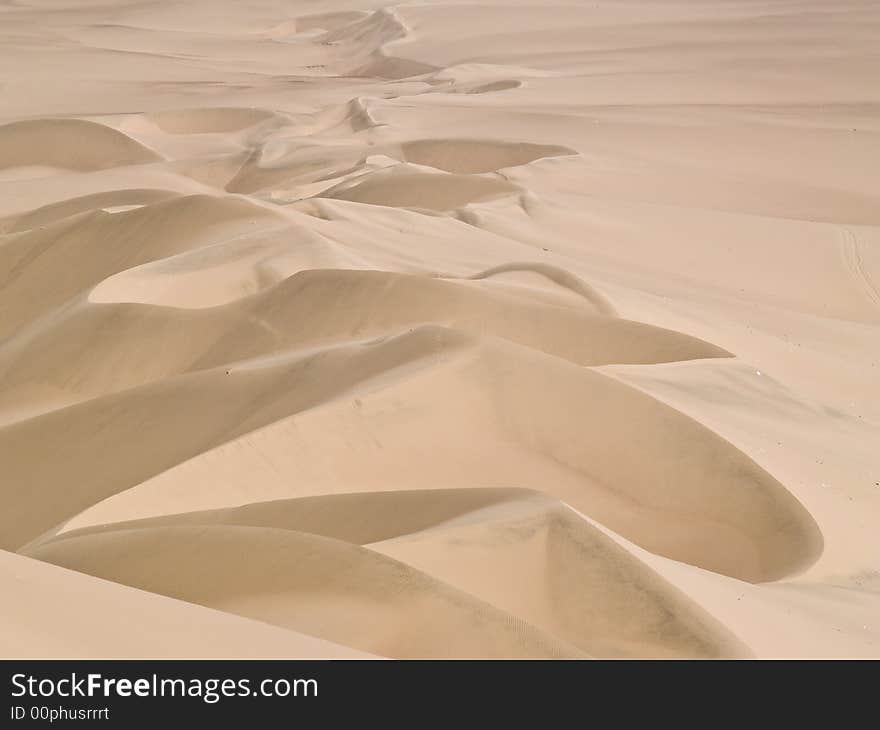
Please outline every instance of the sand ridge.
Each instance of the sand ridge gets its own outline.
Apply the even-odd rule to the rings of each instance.
[[[90,6],[65,1],[4,7],[0,56],[17,60],[0,82],[0,539],[0,582],[22,587],[0,618],[0,656],[679,657],[878,656],[880,477],[877,383],[880,265],[877,171],[880,131],[873,46],[880,15],[869,3],[765,2],[467,3],[241,0],[218,12],[207,0]],[[139,616],[146,641],[127,635],[118,614]]]

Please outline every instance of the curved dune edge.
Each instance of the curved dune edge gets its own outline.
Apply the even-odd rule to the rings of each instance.
[[[64,556],[67,541],[121,530],[202,525],[230,525],[291,530],[320,535],[370,548],[421,569],[595,656],[742,656],[744,648],[646,568],[566,507],[535,491],[503,489],[461,489],[340,494],[250,504],[235,508],[174,515],[70,531],[24,550],[28,554]],[[534,587],[525,595],[521,589],[524,582]]]
[[[208,108],[198,107],[190,109],[173,109],[150,113],[144,116],[166,133],[173,134],[215,134],[237,132],[276,118],[276,114],[269,110],[251,107],[220,107]]]
[[[382,126],[372,115],[372,101],[358,98],[338,109],[332,108],[319,115],[312,128],[306,128],[308,143],[303,145],[301,139],[261,148],[253,152],[224,187],[229,192],[248,193],[269,190],[278,185],[299,186],[324,182],[323,191],[317,195],[399,207],[404,206],[439,211],[521,190],[500,180],[493,184],[477,176],[509,168],[524,166],[543,159],[578,154],[573,149],[558,145],[543,145],[520,141],[458,138],[446,139],[416,139],[400,143],[370,144],[324,142],[319,135],[339,125],[350,125],[355,132]],[[383,158],[389,169],[375,177],[368,175],[372,170],[369,160]],[[467,190],[454,195],[450,189],[467,185]],[[412,183],[420,187],[414,191],[405,190]]]
[[[782,485],[729,443],[677,411],[609,377],[494,338],[486,340],[436,327],[423,327],[410,334],[380,341],[373,346],[347,345],[303,357],[258,360],[229,369],[218,368],[111,395],[0,428],[0,452],[12,478],[3,499],[12,506],[0,526],[0,538],[6,546],[19,547],[97,502],[135,486],[175,465],[195,469],[205,460],[195,457],[228,441],[263,442],[258,451],[272,464],[270,485],[283,475],[287,491],[298,483],[334,491],[352,480],[368,490],[378,468],[388,486],[405,475],[410,463],[433,464],[432,477],[446,479],[445,486],[461,484],[459,469],[474,462],[467,445],[478,434],[495,442],[497,462],[479,466],[464,487],[482,473],[483,487],[507,479],[505,486],[529,486],[522,477],[540,478],[548,492],[654,552],[752,582],[778,579],[811,563],[821,553],[822,537],[810,516]],[[81,433],[79,438],[68,439],[53,461],[34,466],[31,454],[32,434]],[[137,439],[145,423],[165,423],[172,412],[190,415],[151,435],[152,452],[143,455]],[[46,505],[45,496],[61,473],[83,485]],[[223,482],[252,461],[250,450],[233,449],[238,465],[215,477],[217,494],[224,493]],[[321,462],[340,449],[337,438],[348,439],[343,462],[336,465],[331,488]],[[393,444],[394,460],[386,449],[379,460],[359,446],[378,442]],[[112,453],[97,479],[91,476],[94,454]],[[397,418],[363,418],[384,401]],[[332,418],[341,409],[342,420],[309,430],[304,420]],[[633,442],[640,444],[645,459],[620,458]],[[227,395],[221,401],[212,396],[221,382]],[[98,431],[82,427],[89,423],[113,424]],[[420,422],[415,441],[411,432],[413,418]],[[360,405],[350,409],[355,387]],[[599,407],[602,419],[585,416]]]
[[[518,272],[529,272],[537,274],[570,291],[586,300],[598,313],[610,316],[616,316],[616,312],[611,302],[597,290],[578,277],[557,267],[543,263],[523,263],[514,262],[507,264],[499,265],[473,275],[469,278],[476,279],[485,279],[503,274]]]
[[[159,155],[125,134],[106,126],[94,122],[77,119],[37,119],[10,123],[0,127],[0,169],[40,165],[79,171],[92,171],[128,165],[144,164],[162,160]]]
[[[7,659],[147,659],[310,658],[367,659],[372,655],[303,634],[109,582],[16,554],[0,551],[0,578],[4,585],[15,585],[15,590],[6,591],[0,623],[0,655]],[[132,623],[137,623],[138,631],[131,631]]]
[[[349,543],[291,530],[215,525],[132,529],[71,538],[43,545],[30,552],[33,557],[134,587],[300,631],[378,655],[399,658],[454,657],[539,658],[584,656],[577,649],[560,642],[518,619],[390,558]]]
[[[470,175],[427,173],[405,167],[401,165],[370,173],[342,183],[323,192],[318,196],[371,205],[378,205],[390,207],[404,207],[434,211],[447,211],[472,203],[488,201],[523,192],[521,187],[504,180]]]
[[[0,114],[0,590],[12,595],[0,611],[0,656],[215,657],[858,657],[878,655],[878,461],[871,447],[880,433],[876,388],[880,207],[871,161],[876,151],[875,52],[864,29],[880,20],[880,8],[829,9],[825,23],[801,0],[772,8],[726,2],[577,5],[422,3],[363,8],[240,2],[215,13],[203,3],[114,4],[113,9],[55,0],[50,5],[17,3],[0,24],[0,56],[7,59]]]
[[[49,204],[23,214],[10,216],[0,221],[0,233],[20,233],[53,224],[81,213],[123,206],[144,206],[178,196],[176,192],[152,189],[130,189],[128,190],[115,190],[76,197]]]
[[[526,142],[513,142],[494,140],[466,139],[426,139],[402,143],[400,151],[402,161],[437,168],[453,174],[476,174],[494,172],[504,168],[520,166],[548,157],[576,155],[576,151],[570,148],[558,145],[542,145]]]
[[[218,245],[154,262],[111,276],[89,292],[88,301],[75,300],[50,321],[41,321],[0,345],[0,415],[16,390],[35,380],[64,394],[67,402],[87,399],[187,373],[260,356],[394,335],[434,323],[473,334],[495,336],[578,364],[649,363],[731,356],[728,352],[687,335],[602,314],[607,308],[602,297],[579,282],[538,266],[500,267],[467,279],[442,279],[375,271],[307,269],[277,281],[284,267],[300,268],[322,257],[332,258],[334,249],[320,238],[284,230],[284,242],[260,236],[238,238],[229,245]],[[203,308],[177,308],[112,301],[120,295],[134,300],[138,290],[155,304],[167,304],[166,291],[177,297],[239,297],[226,304]],[[487,285],[501,273],[538,271],[559,292],[548,289],[543,302],[535,298],[534,289],[509,284],[502,288]],[[577,295],[574,306],[562,296],[570,292]],[[191,284],[186,294],[180,291],[181,284]]]
[[[11,479],[0,485],[4,501],[10,506],[0,518],[0,543],[14,549],[102,499],[232,438],[336,397],[361,383],[369,387],[394,377],[396,368],[407,370],[427,367],[440,351],[455,353],[470,340],[465,335],[436,328],[425,328],[367,348],[360,344],[254,362],[236,370],[220,367],[113,394],[0,427],[0,451],[12,459],[14,450],[20,451],[10,472]],[[176,412],[188,412],[197,422],[178,421],[179,429],[160,428],[154,433],[158,440],[148,454],[140,449],[140,436],[148,423],[158,424]],[[86,476],[97,449],[102,450],[112,442],[120,449],[97,480]],[[35,467],[32,461],[41,448],[32,435],[42,432],[59,444],[59,457]],[[64,463],[78,487],[46,503],[51,481],[59,477]],[[213,397],[217,386],[227,389],[235,383],[237,393],[229,392],[222,400]],[[111,429],[95,431],[94,424],[115,422]],[[279,386],[286,395],[278,400],[273,393]],[[61,433],[77,434],[68,439],[60,439]]]
[[[132,267],[216,242],[218,233],[223,239],[282,224],[284,219],[265,208],[239,198],[204,195],[179,196],[119,213],[109,213],[99,209],[84,212],[37,229],[13,235],[0,246],[0,306],[5,314],[0,321],[0,341],[21,327],[61,307],[71,298],[116,273]],[[31,295],[34,291],[43,292],[37,299]]]

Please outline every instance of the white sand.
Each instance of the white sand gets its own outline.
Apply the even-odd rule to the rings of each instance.
[[[880,75],[876,60],[880,6],[868,0],[744,0],[381,4],[351,0],[250,0],[113,3],[22,0],[0,4],[0,584],[13,599],[0,610],[0,656],[773,657],[880,657]]]

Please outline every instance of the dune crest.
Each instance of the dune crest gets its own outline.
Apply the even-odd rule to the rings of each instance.
[[[244,0],[231,4],[55,1],[5,6],[0,27],[0,197],[0,587],[17,586],[0,617],[0,655],[620,658],[876,656],[880,529],[880,397],[880,189],[877,184],[876,6],[765,0],[588,4],[336,1]],[[121,615],[143,626],[142,638],[126,632]]]
[[[259,503],[233,509],[188,513],[63,533],[60,537],[29,547],[25,552],[52,560],[52,554],[70,554],[63,545],[124,531],[200,525],[270,528],[318,535],[366,547],[410,564],[430,566],[430,574],[441,574],[450,585],[466,587],[468,592],[509,610],[587,652],[607,656],[715,656],[746,652],[736,641],[650,571],[561,504],[532,491],[502,489],[458,489],[345,494]],[[538,587],[549,562],[557,576],[578,574],[579,597],[549,582],[545,595],[520,595],[516,588],[527,566],[536,573]],[[125,557],[122,582],[141,583],[140,570]],[[75,565],[86,572],[100,570],[89,560]],[[366,551],[359,554],[361,561],[373,560]]]
[[[77,171],[94,171],[106,168],[155,162],[161,159],[157,154],[131,138],[113,129],[90,121],[75,119],[39,119],[10,123],[0,127],[0,169],[40,165]]]

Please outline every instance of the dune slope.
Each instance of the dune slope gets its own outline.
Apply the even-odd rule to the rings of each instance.
[[[867,2],[728,0],[589,3],[332,0],[243,0],[218,11],[209,1],[93,4],[55,0],[0,6],[0,393],[0,588],[14,597],[0,611],[0,656],[216,656],[662,658],[880,656],[880,451],[880,95],[875,51],[880,9]],[[137,616],[141,635],[126,630],[126,616]]]

